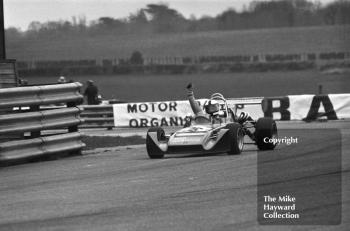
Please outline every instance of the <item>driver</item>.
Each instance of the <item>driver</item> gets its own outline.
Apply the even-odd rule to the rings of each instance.
[[[214,100],[209,100],[204,103],[205,113],[202,109],[199,104],[195,99],[193,89],[192,83],[189,83],[186,88],[187,88],[187,95],[191,108],[195,115],[196,116],[203,116],[208,118],[209,119],[210,114],[211,114],[209,110],[211,109],[214,110],[219,111],[220,106],[218,102]]]
[[[202,116],[207,118],[210,119],[210,116],[215,115],[220,111],[220,104],[215,100],[207,100],[204,104],[204,108],[205,112],[200,106],[199,103],[195,100],[192,83],[189,83],[186,88],[187,88],[187,96],[192,110],[196,117],[197,116]],[[249,116],[249,114],[245,112],[241,112],[241,113],[238,118],[234,119],[240,123],[243,123],[249,120],[252,121],[254,120]]]

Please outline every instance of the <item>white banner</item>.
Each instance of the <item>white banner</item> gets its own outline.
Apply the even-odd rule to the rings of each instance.
[[[113,104],[114,122],[115,127],[140,127],[163,126],[183,126],[185,123],[185,117],[194,115],[188,101],[184,100],[185,101],[173,101],[151,102],[133,103],[117,104]],[[227,102],[230,108],[237,105],[237,113],[244,111],[250,113],[253,118],[263,116],[263,113],[261,109],[261,102],[262,98],[244,98],[240,99],[228,99]],[[199,99],[198,101],[202,106],[207,99]]]
[[[305,118],[308,114],[314,95],[291,95],[289,96],[288,97],[289,101],[289,105],[290,105],[288,110],[291,112],[290,115],[290,120],[301,120]]]
[[[261,117],[271,117],[277,120],[314,120],[321,117],[325,117],[330,120],[343,119],[350,119],[350,94],[330,94],[328,95],[294,95],[279,97],[257,98],[246,98],[226,99],[230,108],[237,107],[237,116],[242,111],[249,113],[253,119],[257,119]],[[185,117],[193,115],[189,102],[186,100],[181,101],[172,101],[154,102],[113,104],[114,120],[115,127],[140,127],[163,126],[183,126],[185,122]],[[197,101],[203,106],[206,99],[201,99]],[[264,101],[264,107],[260,104]]]
[[[263,109],[265,117],[272,117],[276,120],[301,120],[310,121],[315,120],[322,117],[329,120],[348,119],[350,118],[350,94],[330,94],[328,95],[291,95],[284,97],[273,97],[265,98],[263,105],[264,105]]]
[[[334,110],[336,113],[338,119],[345,119],[350,118],[350,94],[329,94],[330,101],[332,102]]]
[[[115,104],[113,106],[114,119],[114,123],[116,127],[140,127],[163,126],[183,126],[185,123],[185,117],[193,114],[190,105],[188,101],[165,101],[161,102],[149,102],[137,103]],[[205,100],[203,99],[198,101],[203,104]]]

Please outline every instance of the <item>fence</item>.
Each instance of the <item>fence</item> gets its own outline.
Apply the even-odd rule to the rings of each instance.
[[[14,60],[1,60],[0,63],[0,88],[6,88],[13,87],[17,86],[17,76],[16,61]]]
[[[34,158],[65,153],[80,152],[85,145],[81,140],[82,134],[78,132],[78,125],[84,121],[79,117],[82,109],[76,106],[83,102],[83,97],[80,93],[81,83],[64,84],[0,89],[0,108],[2,113],[0,116],[0,164],[6,164],[19,161],[29,160]],[[41,110],[41,106],[47,106],[53,104],[57,106],[53,109],[48,108]],[[52,130],[49,135],[45,135],[46,130]]]
[[[331,63],[342,63],[350,61],[350,52],[337,52],[319,53],[285,54],[263,54],[241,55],[211,56],[175,57],[143,57],[143,65],[133,65],[128,58],[116,58],[96,60],[72,60],[50,61],[18,61],[18,70],[22,76],[31,75],[57,75],[62,72],[66,72],[72,75],[95,74],[126,74],[134,72],[151,73],[188,73],[201,71],[208,72],[213,72],[230,71],[234,72],[241,71],[253,71],[284,70],[309,69],[317,66],[321,68],[326,64]]]
[[[253,63],[276,62],[291,62],[314,61],[344,60],[350,60],[350,52],[338,52],[319,53],[286,54],[262,54],[240,55],[210,56],[174,57],[170,56],[160,57],[144,57],[143,61],[143,65],[147,66],[150,65],[173,65],[196,64],[221,63]],[[87,60],[71,60],[49,61],[32,60],[30,61],[18,61],[18,70],[39,69],[62,68],[66,67],[81,68],[96,67],[94,66],[102,67],[119,66],[129,64],[129,59],[125,58],[113,58],[111,59],[107,59],[97,60],[93,59]]]

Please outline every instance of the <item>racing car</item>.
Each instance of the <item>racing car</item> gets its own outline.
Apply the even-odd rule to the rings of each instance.
[[[212,107],[210,104],[206,110],[209,116],[198,115],[194,117],[186,117],[186,124],[183,128],[171,134],[166,135],[164,131],[161,127],[153,127],[148,130],[146,137],[146,147],[148,155],[151,159],[163,158],[165,154],[210,153],[219,153],[226,152],[231,155],[241,153],[244,147],[244,137],[247,136],[256,144],[259,150],[273,150],[277,144],[266,142],[266,140],[277,138],[277,128],[276,123],[272,118],[264,117],[257,120],[247,119],[247,115],[244,112],[237,116],[237,107],[229,107],[226,99],[219,93],[215,93],[210,98],[210,102],[214,101],[219,102],[220,107]]]

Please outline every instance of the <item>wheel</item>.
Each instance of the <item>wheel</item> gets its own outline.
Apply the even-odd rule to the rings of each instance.
[[[152,139],[149,134],[151,132],[156,132],[158,141],[162,141],[165,140],[165,133],[163,129],[159,127],[153,127],[148,130],[146,138],[146,147],[148,155],[151,159],[156,159],[163,158],[164,156],[164,152],[156,145]]]
[[[266,117],[262,118],[259,118],[255,126],[255,134],[254,132],[255,140],[259,150],[272,150],[275,148],[276,144],[267,142],[264,142],[264,138],[265,139],[277,138],[277,127],[276,122],[271,118]]]
[[[231,155],[235,154],[239,154],[242,152],[244,145],[244,133],[241,125],[237,123],[227,124],[226,128],[230,130],[228,132],[229,136],[230,148],[228,152],[227,153]]]

